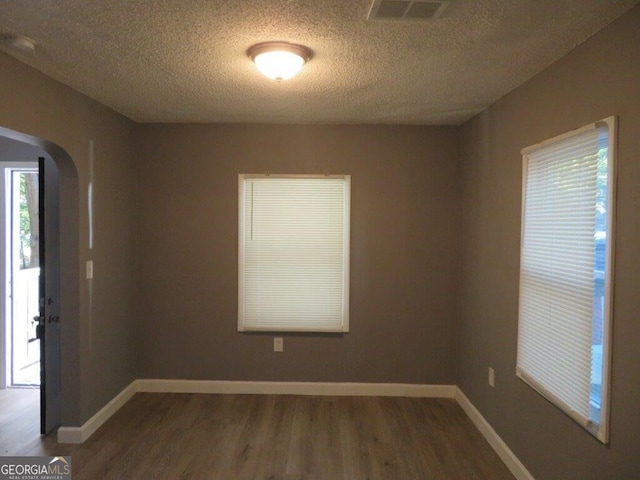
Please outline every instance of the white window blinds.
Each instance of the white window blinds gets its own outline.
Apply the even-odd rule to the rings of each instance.
[[[349,234],[350,176],[260,176],[240,175],[239,270],[239,331],[287,331],[348,332]]]
[[[594,418],[591,400],[593,396],[594,367],[602,371],[602,365],[594,366],[594,307],[599,299],[596,293],[596,239],[600,233],[606,237],[610,224],[598,228],[598,199],[602,194],[602,151],[606,156],[608,129],[607,123],[601,122],[523,151],[524,171],[517,375],[561,408],[582,425],[592,430],[593,422],[600,423],[600,418]],[[604,157],[604,191],[607,191],[607,165]]]

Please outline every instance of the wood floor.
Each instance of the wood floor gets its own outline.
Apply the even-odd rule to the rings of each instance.
[[[40,388],[10,388],[8,389],[0,389],[0,456],[27,455],[47,455],[46,444],[52,442],[52,438],[40,436]]]
[[[380,397],[338,397],[138,393],[83,445],[58,445],[52,437],[20,439],[22,435],[33,435],[33,430],[17,426],[12,418],[0,413],[0,446],[2,455],[72,455],[73,480],[144,479],[301,480],[355,480],[359,479],[420,480],[498,480],[514,478],[454,400]]]

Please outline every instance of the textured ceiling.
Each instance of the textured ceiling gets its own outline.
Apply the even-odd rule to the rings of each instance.
[[[37,51],[27,56],[4,45],[0,49],[138,122],[239,122],[461,124],[559,58],[639,2],[635,0],[453,0],[440,18],[431,20],[366,20],[372,0],[0,0],[0,33],[17,33],[36,39]],[[258,74],[245,52],[250,45],[270,40],[282,40],[307,45],[315,54],[297,78],[282,82],[272,81]]]

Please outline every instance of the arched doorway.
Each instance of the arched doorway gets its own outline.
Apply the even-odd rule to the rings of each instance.
[[[41,158],[46,169],[40,175],[45,186],[46,196],[43,200],[46,222],[41,233],[45,236],[44,267],[43,272],[47,281],[47,290],[40,300],[43,309],[41,313],[45,331],[52,332],[41,341],[47,350],[43,390],[46,394],[41,397],[40,413],[33,412],[41,421],[41,430],[48,433],[60,424],[73,425],[78,423],[80,399],[79,296],[78,266],[79,262],[78,221],[78,176],[74,163],[66,151],[54,143],[26,134],[0,127],[0,143],[22,146],[36,161]]]

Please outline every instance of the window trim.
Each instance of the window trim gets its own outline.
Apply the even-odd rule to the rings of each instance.
[[[609,440],[612,351],[612,344],[614,301],[615,243],[617,164],[617,119],[614,115],[604,119],[525,148],[521,150],[523,162],[522,179],[521,232],[521,253],[523,246],[525,227],[525,199],[527,184],[528,157],[532,153],[548,146],[583,133],[607,125],[607,217],[606,221],[607,237],[605,256],[606,262],[602,332],[603,339],[600,418],[600,422],[596,424],[589,422],[586,426],[554,397],[553,392],[547,392],[525,377],[516,360],[516,376],[587,430],[604,444],[608,444]],[[518,319],[518,329],[520,329],[520,313]]]
[[[238,322],[237,326],[238,332],[272,332],[327,333],[349,333],[350,311],[350,230],[351,206],[351,175],[299,174],[238,174],[238,194],[239,202],[238,229],[239,233],[238,240]],[[280,328],[274,327],[265,328],[247,327],[244,323],[244,304],[243,289],[245,282],[244,267],[245,261],[244,240],[246,215],[244,189],[245,180],[253,178],[275,178],[341,179],[345,182],[344,204],[343,265],[342,273],[343,283],[342,324],[340,328],[302,328],[284,327]]]

